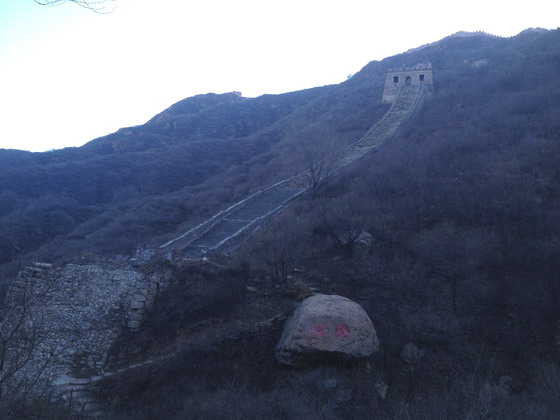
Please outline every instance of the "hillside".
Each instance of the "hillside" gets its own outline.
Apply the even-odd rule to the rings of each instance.
[[[555,78],[554,51],[544,51],[536,44],[554,36],[537,31],[528,31],[509,40],[483,35],[449,37],[429,46],[367,65],[350,80],[341,84],[280,95],[267,95],[253,99],[241,97],[234,93],[221,95],[209,94],[186,99],[172,106],[142,126],[127,128],[79,147],[43,153],[0,151],[0,218],[14,233],[25,252],[36,252],[38,257],[61,259],[77,258],[87,253],[106,255],[131,253],[140,242],[159,243],[261,187],[295,173],[301,166],[298,145],[313,137],[333,137],[337,143],[344,144],[355,139],[383,114],[386,108],[379,103],[386,68],[431,60],[436,70],[436,90],[447,97],[436,101],[444,111],[445,129],[470,119],[465,107],[472,106],[471,112],[486,112],[485,108],[504,107],[496,94],[509,92],[511,103],[504,105],[520,109],[504,110],[504,115],[517,114],[517,124],[536,123],[530,116],[547,107],[547,102],[530,103],[532,97],[541,98]],[[8,262],[11,246],[3,241],[0,262]],[[471,86],[473,76],[481,82],[479,86]]]
[[[262,229],[233,257],[239,267],[230,272],[214,267],[180,267],[176,273],[177,283],[163,299],[137,336],[123,339],[115,348],[115,364],[142,357],[156,355],[170,346],[179,351],[175,357],[105,381],[100,394],[125,416],[148,416],[164,412],[171,417],[234,418],[372,418],[434,418],[556,418],[559,398],[557,324],[559,315],[560,174],[556,166],[560,153],[560,77],[560,33],[528,31],[510,40],[485,36],[451,37],[413,52],[415,61],[430,59],[437,70],[436,92],[404,130],[379,152],[330,181],[314,199],[302,200]],[[272,351],[283,323],[274,320],[290,314],[292,305],[315,291],[344,295],[361,304],[372,318],[383,348],[366,366],[323,365],[301,370],[286,370],[275,364]],[[399,354],[406,343],[413,343],[426,352],[424,360],[412,367],[403,361]],[[377,71],[377,63],[370,63],[349,84]],[[272,264],[279,255],[290,270],[278,273]],[[371,240],[360,244],[353,232],[369,232]],[[384,384],[388,386],[387,396],[381,399],[376,390]],[[406,54],[386,60],[393,64],[408,58]],[[267,331],[254,330],[267,319]]]
[[[141,242],[160,244],[251,193],[302,169],[300,145],[318,139],[345,145],[359,137],[389,109],[380,102],[386,69],[430,61],[434,69],[435,93],[384,148],[329,180],[314,196],[301,199],[259,231],[230,257],[217,257],[208,265],[179,264],[173,271],[174,281],[137,334],[124,335],[111,351],[111,369],[166,355],[165,359],[101,381],[97,395],[123,418],[349,418],[463,418],[555,418],[560,400],[558,331],[560,288],[560,170],[560,31],[527,30],[509,39],[481,34],[459,34],[366,66],[351,79],[339,85],[250,99],[234,94],[197,96],[177,103],[142,126],[124,129],[79,148],[38,154],[2,150],[0,213],[3,223],[24,249],[48,261],[92,260],[98,255],[131,254]],[[360,303],[373,320],[382,349],[364,365],[321,365],[301,370],[282,369],[274,362],[273,349],[285,318],[302,298],[318,291],[346,296]],[[425,358],[413,367],[400,358],[401,347],[410,342],[425,350]],[[2,262],[8,262],[14,248],[4,235]],[[381,399],[376,390],[382,382],[390,391]],[[279,255],[286,270],[276,270]],[[366,231],[368,241],[357,240]]]
[[[449,38],[414,52],[414,61],[430,59],[437,70],[436,93],[399,135],[379,152],[328,183],[314,200],[303,200],[269,224],[234,256],[241,263],[241,271],[224,273],[215,268],[183,268],[176,272],[178,283],[162,301],[139,335],[122,341],[116,348],[117,361],[133,359],[138,348],[145,354],[156,354],[172,342],[181,351],[175,358],[105,382],[101,395],[115,402],[113,406],[132,417],[147,399],[153,403],[145,413],[167,412],[171,416],[246,418],[371,418],[439,418],[555,418],[559,399],[557,331],[560,291],[558,268],[560,228],[560,175],[556,164],[560,155],[560,77],[560,37],[558,31],[547,33],[528,31],[512,39],[478,36]],[[290,305],[312,291],[345,295],[361,304],[372,317],[383,348],[365,367],[324,366],[295,371],[277,367],[271,351],[281,331],[282,322],[272,322],[267,333],[255,334],[252,322],[290,314]],[[424,360],[412,368],[399,357],[404,344],[411,342],[427,352]],[[288,277],[273,269],[274,255],[282,257],[289,267]],[[375,73],[378,63],[370,63],[350,84]],[[352,232],[369,232],[372,240],[359,244]],[[386,400],[375,395],[380,383],[389,385]],[[392,64],[409,58],[407,54],[386,60]],[[217,334],[214,339],[198,332],[207,330]],[[238,407],[236,413],[229,412],[230,403]],[[256,292],[242,290],[248,283]]]
[[[75,258],[86,253],[107,255],[133,252],[139,242],[160,242],[165,236],[194,223],[243,197],[252,190],[264,186],[296,171],[300,164],[296,154],[286,152],[295,149],[301,130],[321,129],[341,142],[347,142],[366,130],[383,112],[385,107],[370,99],[373,89],[380,93],[381,78],[351,88],[343,85],[318,88],[281,95],[267,95],[254,99],[242,98],[235,94],[203,95],[181,101],[142,126],[125,129],[77,148],[41,153],[1,151],[0,159],[12,163],[1,166],[0,175],[1,201],[7,206],[0,210],[2,219],[15,233],[26,252],[34,251],[44,258]],[[3,243],[0,261],[8,261],[10,244]]]

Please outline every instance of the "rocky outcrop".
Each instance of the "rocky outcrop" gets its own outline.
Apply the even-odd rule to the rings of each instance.
[[[305,299],[298,307],[292,316],[286,323],[281,337],[276,348],[276,361],[281,364],[297,366],[302,364],[327,361],[335,359],[351,360],[368,357],[379,348],[379,342],[373,325],[368,315],[360,305],[342,296],[320,294]]]

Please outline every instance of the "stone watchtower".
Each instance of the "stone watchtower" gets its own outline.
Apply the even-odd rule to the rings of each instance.
[[[431,63],[423,63],[412,67],[392,68],[388,69],[384,89],[382,103],[393,103],[397,96],[399,89],[404,86],[417,86],[415,87],[426,86],[433,87],[433,73]]]

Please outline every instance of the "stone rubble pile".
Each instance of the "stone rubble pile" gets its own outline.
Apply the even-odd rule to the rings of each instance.
[[[29,362],[17,373],[13,383],[24,382],[33,377],[46,366],[36,387],[36,392],[42,392],[46,389],[54,392],[53,398],[63,398],[67,403],[84,410],[89,405],[95,412],[93,398],[86,389],[92,378],[98,378],[104,375],[110,348],[119,336],[128,331],[137,331],[146,315],[153,306],[157,295],[171,281],[172,273],[168,270],[155,270],[150,274],[143,273],[140,267],[124,266],[117,268],[91,264],[85,265],[69,264],[63,267],[56,267],[51,264],[36,262],[22,270],[12,285],[7,297],[9,313],[2,323],[2,328],[9,329],[16,325],[19,314],[28,313],[24,326],[18,333],[22,340],[13,340],[9,351],[15,357],[27,343],[31,358]],[[35,345],[24,342],[34,333]]]

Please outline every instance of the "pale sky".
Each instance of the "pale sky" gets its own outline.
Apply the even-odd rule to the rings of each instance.
[[[332,0],[117,0],[115,10],[111,14],[99,15],[69,2],[57,7],[39,6],[32,0],[0,0],[0,147],[37,151],[80,145],[121,128],[141,124],[179,100],[198,94],[240,91],[246,97],[280,93],[342,82],[372,60],[379,60],[440,39],[458,31],[483,31],[502,36],[512,36],[529,27],[553,29],[559,26],[560,2],[552,0],[472,0],[465,2],[434,0],[419,1]]]

